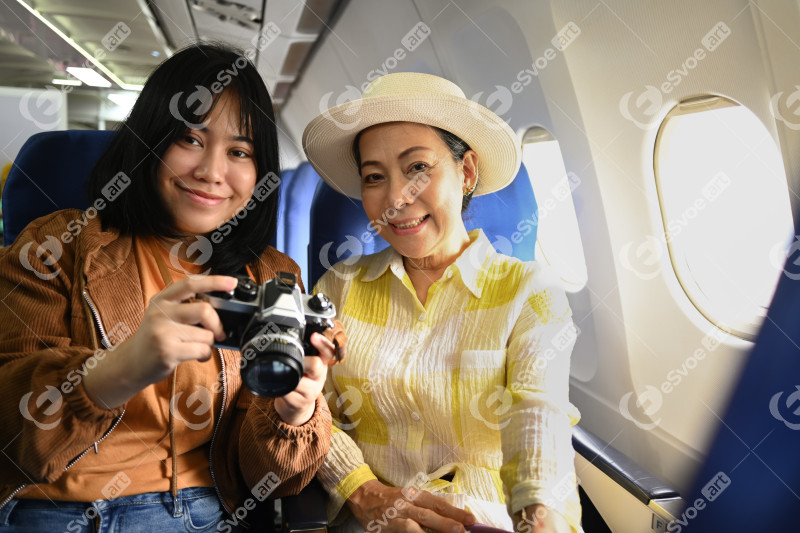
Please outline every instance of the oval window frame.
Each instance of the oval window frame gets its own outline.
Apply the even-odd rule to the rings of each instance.
[[[712,325],[722,331],[748,341],[755,341],[767,311],[766,307],[756,319],[760,319],[758,323],[742,321],[738,324],[729,324],[717,316],[711,304],[706,302],[700,296],[704,291],[696,279],[687,279],[687,275],[679,265],[679,258],[672,242],[666,205],[659,169],[662,142],[669,120],[676,116],[737,106],[744,108],[758,120],[758,116],[749,108],[731,98],[720,95],[705,94],[683,99],[670,109],[661,121],[657,131],[654,143],[653,170],[664,238],[671,267],[684,294],[699,313]],[[775,143],[777,150],[781,153],[779,144]]]

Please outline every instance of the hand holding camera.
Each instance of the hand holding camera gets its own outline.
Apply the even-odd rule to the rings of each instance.
[[[283,278],[279,277],[259,287],[251,281],[226,276],[212,275],[197,279],[186,278],[169,286],[151,299],[141,323],[134,334],[115,348],[115,356],[98,360],[97,367],[83,379],[86,392],[95,404],[110,409],[123,404],[144,388],[168,377],[180,363],[191,360],[207,361],[213,354],[213,346],[240,349],[248,325],[252,325],[256,339],[252,350],[242,355],[244,381],[256,394],[273,397],[282,396],[274,404],[281,418],[289,424],[300,425],[313,415],[316,398],[322,389],[327,371],[326,366],[344,358],[346,339],[341,324],[331,319],[336,315],[332,305],[321,312],[311,310],[319,301],[319,307],[327,307],[327,298],[301,295],[293,274]],[[234,296],[241,283],[240,295],[255,288],[258,295],[238,311],[230,312],[214,308],[214,303],[240,301]],[[267,318],[259,327],[253,312],[267,296],[274,305],[280,299],[280,306],[269,305],[265,308],[277,312],[259,313],[259,319]],[[304,363],[304,353],[320,354],[319,358]],[[204,302],[196,300],[198,294],[205,294]],[[329,337],[312,335],[316,332],[323,332]],[[255,335],[265,327],[263,336]],[[257,364],[252,364],[260,353]],[[270,357],[277,352],[280,357]]]
[[[254,394],[264,397],[282,397],[295,390],[306,372],[305,355],[321,355],[311,339],[314,333],[327,333],[333,340],[320,341],[325,350],[330,352],[335,360],[341,360],[344,355],[345,336],[341,324],[335,324],[333,320],[336,315],[335,307],[324,294],[302,295],[294,274],[279,272],[275,278],[259,286],[247,277],[240,277],[234,290],[210,292],[203,297],[217,312],[222,323],[226,338],[215,343],[216,347],[240,350],[242,357],[242,380]]]
[[[126,340],[115,347],[114,357],[98,358],[96,367],[86,375],[83,382],[86,392],[96,405],[111,409],[122,405],[145,387],[169,377],[178,365],[189,360],[207,361],[213,354],[212,344],[217,340],[224,339],[225,334],[218,316],[207,303],[194,300],[195,294],[213,291],[232,291],[238,281],[234,277],[212,275],[197,279],[186,278],[171,285],[152,298],[136,331]]]

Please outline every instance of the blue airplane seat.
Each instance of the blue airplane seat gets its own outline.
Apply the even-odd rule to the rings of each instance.
[[[797,248],[793,244],[762,327],[740,375],[740,380],[734,392],[703,466],[696,477],[694,489],[686,501],[687,507],[668,531],[706,532],[711,531],[749,531],[780,532],[797,531],[800,512],[800,319],[800,266],[797,262]],[[800,213],[795,213],[795,234],[800,236]]]
[[[372,230],[360,200],[348,197],[336,191],[324,181],[320,181],[315,191],[310,210],[310,237],[308,247],[308,261],[309,293],[320,277],[333,265],[353,255],[365,255],[377,252],[389,246],[386,241]]]
[[[89,203],[84,186],[95,163],[106,148],[114,135],[114,131],[76,130],[65,130],[39,133],[30,137],[21,148],[8,175],[2,198],[2,207],[4,227],[4,245],[10,245],[18,235],[31,221],[57,210],[69,208],[86,209]]]
[[[526,167],[522,163],[518,174],[510,185],[495,193],[474,198],[465,214],[465,227],[469,231],[480,227],[500,253],[526,261],[535,260],[535,247],[538,224],[519,224],[527,219],[536,222],[538,218],[538,207]],[[529,233],[525,234],[519,227],[530,228]]]
[[[277,222],[275,235],[273,237],[271,244],[276,249],[285,253],[285,241],[284,237],[286,221],[287,196],[286,191],[293,178],[295,169],[285,169],[281,171],[279,191],[279,202]]]
[[[375,253],[387,247],[388,243],[372,230],[360,200],[349,198],[339,193],[321,180],[312,201],[310,219],[311,229],[308,258],[309,291],[324,272],[337,262],[353,255],[363,255]],[[536,225],[526,234],[519,230],[518,224],[526,219],[536,219],[537,205],[527,171],[523,164],[515,179],[509,186],[495,193],[474,198],[464,215],[467,231],[480,227],[499,252],[524,260],[533,260],[536,236]]]
[[[310,239],[310,221],[308,216],[317,185],[323,181],[308,162],[302,162],[294,172],[288,184],[283,184],[281,203],[286,206],[282,217],[283,221],[283,249],[278,248],[288,255],[300,266],[303,273],[304,282],[308,288],[309,275],[305,267],[308,263],[307,254],[307,245]]]

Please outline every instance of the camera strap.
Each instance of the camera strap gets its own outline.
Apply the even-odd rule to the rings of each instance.
[[[172,461],[171,492],[173,499],[173,513],[176,517],[182,513],[182,507],[178,509],[178,476],[177,453],[177,445],[175,435],[175,423],[173,409],[169,408],[169,424],[170,450]],[[146,244],[154,258],[158,269],[166,288],[174,282],[164,260],[163,255],[166,250],[161,249],[154,239],[147,239]],[[170,406],[172,406],[177,384],[177,366],[172,374],[170,398]]]

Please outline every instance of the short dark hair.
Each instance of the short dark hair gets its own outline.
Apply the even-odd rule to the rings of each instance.
[[[172,217],[158,191],[157,173],[166,149],[193,125],[197,126],[209,116],[223,92],[239,100],[239,127],[253,140],[254,156],[258,181],[269,173],[280,174],[277,132],[271,98],[263,80],[255,67],[242,51],[221,43],[195,43],[179,51],[159,65],[149,77],[128,117],[120,124],[112,141],[92,171],[88,183],[89,198],[101,197],[103,187],[121,171],[131,180],[129,186],[99,214],[104,228],[112,228],[129,235],[152,235],[170,238],[180,238]],[[255,262],[269,245],[277,226],[278,194],[277,189],[260,201],[254,201],[254,206],[224,238],[214,244],[208,265],[213,273],[230,274],[242,271],[247,264]]]
[[[462,162],[467,151],[471,150],[470,145],[456,135],[446,130],[433,126],[431,126],[449,150],[455,162]],[[355,138],[353,144],[353,154],[360,173],[361,167],[361,157],[359,144],[361,135],[367,128],[358,133]],[[470,204],[473,194],[472,192],[463,196],[461,212],[464,213]]]

